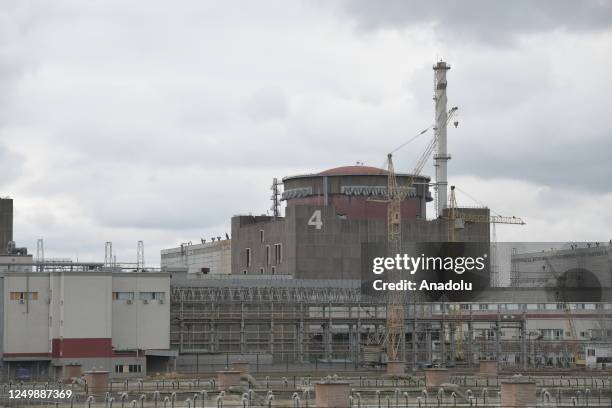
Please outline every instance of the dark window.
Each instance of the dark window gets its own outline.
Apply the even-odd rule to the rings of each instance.
[[[275,253],[275,263],[278,264],[282,263],[282,244],[279,243],[274,245]]]

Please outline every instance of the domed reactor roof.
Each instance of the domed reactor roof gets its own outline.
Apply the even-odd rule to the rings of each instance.
[[[354,175],[387,175],[387,171],[384,169],[369,166],[361,165],[353,165],[349,166],[344,166],[328,169],[317,174],[320,176],[331,176]]]
[[[319,206],[333,206],[339,215],[352,219],[385,219],[387,215],[387,204],[385,200],[387,196],[388,174],[387,170],[376,167],[361,165],[338,166],[318,173],[290,176],[283,179],[284,191],[281,199],[286,200],[288,206],[302,205]],[[429,190],[429,183],[430,179],[426,176],[418,176],[402,173],[396,173],[398,186],[409,187],[408,194],[402,203],[402,219],[408,219],[419,218],[426,219],[426,203],[432,200]]]

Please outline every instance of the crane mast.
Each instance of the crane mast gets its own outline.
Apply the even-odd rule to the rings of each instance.
[[[408,189],[400,189],[398,186],[391,153],[387,155],[388,178],[387,201],[387,255],[392,258],[401,251],[401,203],[407,193]],[[388,294],[386,317],[386,336],[385,341],[388,360],[396,363],[399,359],[399,349],[402,337],[405,331],[404,325],[405,315],[404,317],[405,310],[403,296],[395,290]]]
[[[436,133],[428,144],[425,150],[419,158],[411,175],[406,185],[398,186],[393,160],[393,153],[388,153],[387,158],[387,172],[388,180],[386,201],[387,205],[387,256],[394,257],[401,252],[401,203],[409,193],[415,178],[420,174],[428,159],[436,148],[438,141]],[[386,329],[384,341],[389,361],[399,363],[399,349],[405,330],[406,298],[399,292],[394,291],[388,295],[387,302]],[[454,107],[445,114],[445,125],[456,113],[458,108]],[[393,279],[393,274],[398,272],[391,272],[389,280],[398,280],[402,278]]]

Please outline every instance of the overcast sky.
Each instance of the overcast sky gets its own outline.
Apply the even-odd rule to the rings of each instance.
[[[459,128],[449,130],[449,181],[501,214],[522,216],[528,223],[525,227],[498,226],[497,239],[524,241],[609,240],[612,236],[612,79],[612,2],[608,1],[353,1],[110,1],[43,1],[3,0],[0,4],[0,163],[0,195],[15,199],[15,240],[35,251],[37,238],[45,238],[46,256],[102,261],[105,241],[112,241],[119,260],[135,261],[137,240],[144,240],[147,264],[159,264],[159,249],[226,233],[232,214],[267,212],[272,178],[361,162],[380,167],[388,151],[433,123],[432,64],[441,57],[452,65],[448,75],[448,104],[459,106]],[[427,141],[427,135],[400,151],[395,158],[399,171],[410,171]],[[468,197],[458,195],[460,204],[475,205]],[[423,172],[433,176],[431,162]]]

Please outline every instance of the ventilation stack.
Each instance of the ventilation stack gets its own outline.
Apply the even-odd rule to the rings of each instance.
[[[446,91],[447,85],[446,72],[451,67],[444,61],[439,61],[433,66],[434,74],[434,82],[435,120],[435,130],[437,137],[437,152],[434,156],[434,165],[436,170],[437,212],[437,216],[441,217],[448,203],[447,188],[448,184],[447,177],[447,162],[451,158],[447,151],[447,96]]]

